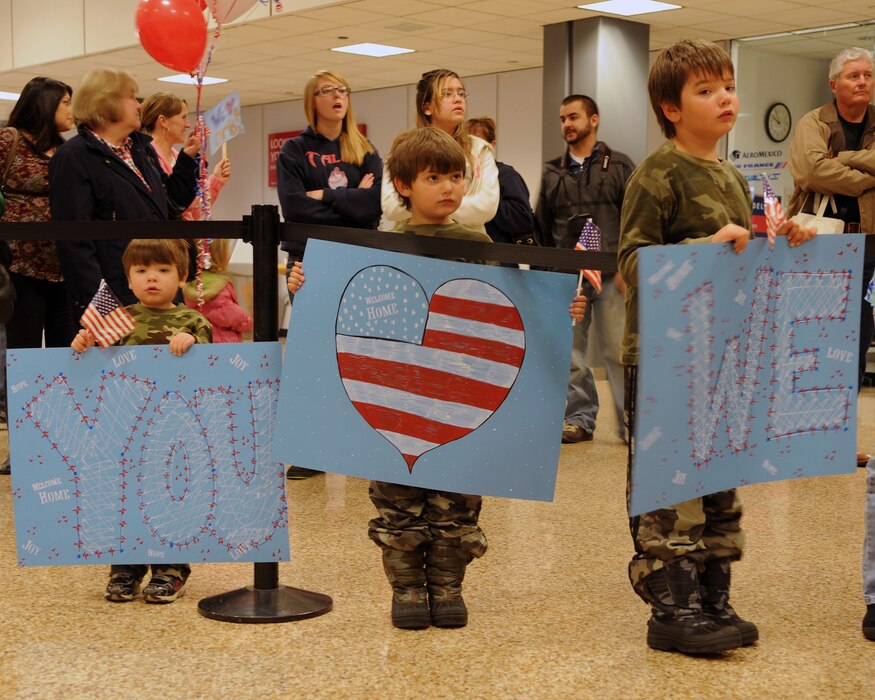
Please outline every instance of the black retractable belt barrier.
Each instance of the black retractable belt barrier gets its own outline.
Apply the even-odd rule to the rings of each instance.
[[[278,562],[254,563],[254,585],[203,599],[198,604],[199,613],[209,618],[230,622],[253,623],[286,622],[314,617],[330,612],[333,600],[326,595],[279,584]],[[254,318],[254,341],[259,342],[278,341],[278,301],[276,287],[279,214],[276,205],[253,205],[251,216],[244,217],[244,240],[253,244]]]

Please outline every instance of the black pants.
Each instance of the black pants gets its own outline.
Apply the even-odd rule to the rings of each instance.
[[[77,333],[78,325],[72,311],[72,305],[64,282],[50,282],[27,276],[10,273],[17,295],[13,317],[6,326],[8,348],[37,348],[42,346],[44,331],[46,347],[68,347]]]

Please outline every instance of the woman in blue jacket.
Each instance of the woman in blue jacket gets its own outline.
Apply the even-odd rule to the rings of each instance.
[[[485,224],[486,231],[493,241],[501,243],[534,242],[532,234],[534,226],[533,213],[530,205],[528,188],[522,177],[512,166],[496,161],[500,196],[498,208],[494,218]],[[468,133],[484,140],[496,149],[496,125],[494,120],[486,116],[469,119],[467,123]]]

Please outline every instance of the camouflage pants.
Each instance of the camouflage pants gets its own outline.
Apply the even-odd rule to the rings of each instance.
[[[480,557],[486,552],[487,540],[477,522],[482,504],[482,496],[438,491],[376,481],[371,481],[368,494],[378,511],[378,516],[369,522],[369,536],[379,547],[405,551],[414,551],[432,541],[443,540],[466,551],[473,557]]]
[[[700,572],[707,560],[720,559],[739,560],[742,554],[744,537],[740,524],[742,507],[735,488],[687,501],[630,518],[630,529],[636,553],[629,564],[630,581],[636,593],[650,603],[648,587],[643,583],[647,577],[672,560],[685,558],[695,563]],[[627,503],[630,490],[635,441],[634,426],[637,367],[626,366],[626,420],[629,438],[629,451],[627,469]]]

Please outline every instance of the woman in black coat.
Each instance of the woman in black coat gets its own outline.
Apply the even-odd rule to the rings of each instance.
[[[132,76],[124,71],[98,69],[85,76],[73,100],[73,112],[79,133],[59,148],[49,164],[49,177],[51,218],[56,221],[127,220],[166,220],[179,215],[196,196],[199,138],[190,136],[180,153],[172,174],[166,177],[158,165],[148,136],[140,133],[140,105],[136,96],[138,87]],[[91,302],[102,277],[124,305],[137,300],[129,289],[121,258],[128,242],[124,240],[78,240],[56,242],[65,281],[79,313]]]

